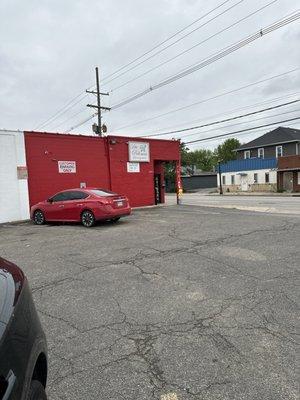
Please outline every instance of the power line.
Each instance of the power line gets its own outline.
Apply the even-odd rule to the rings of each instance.
[[[218,131],[221,129],[225,129],[230,128],[235,126],[244,125],[248,123],[252,123],[253,122],[267,119],[272,118],[279,116],[290,114],[299,111],[299,109],[295,109],[295,110],[288,111],[280,113],[278,113],[268,116],[261,117],[259,118],[251,119],[251,121],[246,121],[228,125],[220,127],[221,128],[215,128],[200,132],[189,134],[182,135],[181,134],[180,139],[193,136],[198,135],[205,133],[214,132]]]
[[[116,109],[121,107],[151,92],[169,84],[190,74],[193,73],[202,68],[221,59],[258,39],[278,29],[295,21],[300,18],[300,14],[299,12],[291,16],[280,20],[266,27],[261,29],[257,32],[233,44],[222,49],[209,58],[205,59],[198,63],[191,66],[187,67],[183,70],[175,75],[169,77],[155,85],[151,86],[143,91],[125,99],[119,103],[112,107],[112,109]]]
[[[149,54],[153,51],[181,33],[201,20],[215,11],[220,8],[231,0],[226,0],[221,3],[217,6],[205,14],[201,16],[183,28],[173,34],[147,51],[133,60],[113,72],[104,78],[102,82],[104,82],[109,78],[114,75],[131,65],[145,56]]]
[[[104,81],[111,76],[115,75],[117,73],[146,55],[150,53],[165,43],[178,35],[190,27],[222,6],[232,0],[226,0],[210,11],[197,19],[185,27],[169,37],[163,41],[129,63],[110,74],[102,81]],[[34,129],[38,129],[42,128],[57,119],[71,108],[72,108],[79,103],[77,102],[73,105],[71,104],[75,101],[86,92],[81,92],[70,100],[56,112],[47,119],[41,123],[37,125]],[[95,87],[92,84],[88,89]],[[84,94],[84,99],[86,96]]]
[[[231,6],[202,24],[198,27],[189,32],[170,44],[159,50],[145,59],[135,65],[134,65],[125,71],[113,78],[107,81],[105,84],[107,84],[115,80],[134,69],[135,69],[149,60],[173,46],[192,34],[203,27],[207,25],[211,22],[215,20],[229,11],[240,4],[246,0],[239,0],[238,2]],[[115,88],[111,91],[116,90]],[[279,0],[273,0],[275,1],[273,2],[277,1]]]
[[[69,101],[61,108],[55,113],[43,122],[38,125],[34,128],[35,130],[40,129],[44,127],[58,118],[67,111],[72,108],[83,100],[87,95],[86,95],[84,91],[83,94],[81,91],[81,93],[77,95]],[[77,101],[75,100],[80,99]]]
[[[211,119],[212,118],[220,117],[232,114],[235,112],[239,112],[244,110],[253,108],[257,106],[260,106],[272,103],[279,100],[287,99],[296,95],[298,96],[300,93],[298,90],[298,92],[294,92],[286,95],[273,98],[241,107],[240,107],[233,109],[228,110],[221,113],[210,115],[204,118],[200,118],[194,119],[188,122],[182,123],[180,123],[179,126],[184,126],[188,123],[192,123],[202,121],[206,121]],[[163,132],[167,129],[173,129],[177,128],[178,124],[175,125],[168,126],[164,128],[157,129],[157,133]]]
[[[56,130],[70,120],[71,120],[76,116],[82,113],[88,111],[85,108],[83,109],[81,109],[64,120],[58,125],[57,126],[55,129]]]
[[[270,126],[288,122],[298,120],[300,120],[300,116],[290,119],[289,119],[278,121],[271,123],[258,126],[237,131],[213,136],[194,140],[185,142],[185,144],[188,144],[201,142],[210,140],[218,138],[223,137],[240,134],[241,133],[248,131],[257,130],[255,129],[264,128]]]
[[[71,132],[73,130],[89,121],[97,115],[97,112],[93,114],[89,116],[89,117],[75,125],[70,128],[63,133],[66,133]]]
[[[255,111],[240,115],[220,120],[212,122],[205,124],[194,126],[177,130],[176,130],[160,133],[148,135],[138,136],[136,137],[154,137],[168,135],[188,131],[205,127],[223,123],[238,119],[268,111],[286,106],[296,103],[300,101],[300,99],[297,99],[292,101],[280,104],[270,107]]]
[[[135,122],[136,123],[126,125],[116,129],[119,130],[138,125],[142,123],[152,121],[152,120],[166,116],[176,112],[184,110],[194,106],[208,102],[227,95],[232,94],[237,92],[269,81],[275,79],[280,78],[287,75],[297,71],[300,69],[300,67],[298,67],[280,74],[274,75],[270,77],[257,81],[251,83],[231,90],[220,93],[216,95],[190,104],[179,108],[168,111],[169,112],[162,113],[152,117]]]
[[[200,132],[195,133],[190,135],[189,134],[181,136],[179,139],[185,143],[183,138],[187,136],[189,137],[191,136],[213,132],[219,131],[221,129],[226,129],[237,126],[252,122],[270,118],[278,117],[279,116],[288,114],[292,113],[297,112],[300,110],[298,109],[294,110],[281,113],[277,113],[273,115],[269,116],[262,117],[243,122],[227,125],[220,128],[215,128],[207,130]],[[294,122],[294,124],[297,124],[297,122]],[[291,125],[293,125],[293,123],[288,124]],[[247,133],[242,133],[245,134]]]
[[[183,55],[201,45],[207,42],[213,38],[228,30],[249,18],[278,1],[279,0],[274,0],[269,3],[242,18],[226,27],[216,33],[201,41],[197,43],[191,47],[185,50],[163,62],[149,69],[143,73],[114,88],[110,90],[113,92],[123,87],[124,87],[133,82],[161,67]]]
[[[254,132],[252,133],[257,134],[259,132],[264,132],[266,131],[265,128],[261,128],[259,129],[258,129]],[[291,122],[289,123],[289,127],[294,125],[298,125],[300,123],[296,121],[295,122]],[[241,133],[240,133],[235,136],[238,136],[249,135],[249,133],[245,132]],[[192,146],[198,144],[196,143],[191,143],[190,145]],[[221,138],[219,140],[217,139],[214,141],[219,141],[223,139]]]

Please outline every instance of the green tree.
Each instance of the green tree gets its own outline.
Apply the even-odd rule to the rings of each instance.
[[[184,166],[189,166],[191,162],[190,154],[189,150],[184,143],[180,143],[181,159],[181,165]]]
[[[215,150],[215,157],[216,161],[226,162],[231,160],[235,160],[236,158],[236,153],[234,150],[240,147],[241,144],[238,139],[232,138],[225,140],[225,142],[219,145]]]
[[[215,164],[216,163],[215,158],[214,152],[210,150],[203,149],[199,149],[192,152],[190,152],[190,161],[191,165],[194,165],[199,169],[203,171],[212,171]]]

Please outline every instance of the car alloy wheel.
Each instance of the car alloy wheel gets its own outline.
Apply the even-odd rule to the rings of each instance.
[[[93,226],[95,222],[95,218],[93,213],[90,211],[84,211],[82,214],[81,219],[82,225],[86,227],[91,227]]]
[[[41,210],[37,210],[36,212],[35,210],[34,216],[34,220],[35,224],[40,225],[44,224],[45,220],[45,218],[43,212]]]

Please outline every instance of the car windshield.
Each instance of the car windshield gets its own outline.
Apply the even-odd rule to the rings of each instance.
[[[88,190],[92,193],[98,196],[106,197],[109,196],[113,196],[117,194],[108,190],[102,189],[90,189],[92,190]]]

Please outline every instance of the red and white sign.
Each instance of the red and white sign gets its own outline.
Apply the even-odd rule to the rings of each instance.
[[[58,169],[59,173],[76,173],[76,161],[58,161]]]

